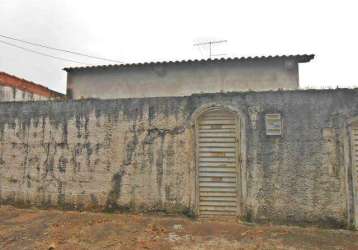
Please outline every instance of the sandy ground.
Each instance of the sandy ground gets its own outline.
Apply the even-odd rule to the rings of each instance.
[[[232,220],[231,221],[205,220],[192,220],[187,217],[133,214],[122,214],[79,212],[53,210],[19,209],[9,206],[1,206],[0,211],[0,249],[111,249],[181,249],[185,250],[194,249],[294,249],[358,249],[358,232],[346,230],[333,230],[310,227],[279,226],[273,225],[251,225]]]

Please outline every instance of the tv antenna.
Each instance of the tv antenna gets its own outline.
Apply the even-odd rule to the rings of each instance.
[[[218,44],[225,43],[228,41],[226,40],[210,40],[212,41],[197,43],[195,43],[194,46],[208,46],[209,48],[209,59],[212,59],[212,57],[223,56],[227,54],[212,54],[212,45],[214,44]]]

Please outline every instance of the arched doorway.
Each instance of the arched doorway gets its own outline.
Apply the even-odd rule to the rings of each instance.
[[[240,193],[239,185],[240,179],[240,168],[239,164],[240,148],[240,123],[238,115],[233,111],[220,107],[211,107],[200,114],[195,121],[196,135],[197,191],[197,212],[199,216],[235,216],[239,215]]]

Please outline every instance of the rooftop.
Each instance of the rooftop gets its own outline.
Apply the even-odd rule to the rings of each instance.
[[[67,67],[63,69],[68,72],[73,71],[85,70],[100,69],[119,68],[130,67],[150,65],[157,65],[180,64],[186,64],[209,63],[213,63],[236,62],[249,62],[264,61],[268,61],[280,59],[285,59],[294,60],[298,63],[305,63],[310,61],[314,58],[315,54],[304,54],[300,55],[283,55],[267,56],[245,57],[236,57],[222,58],[194,60],[169,61],[153,62],[138,63],[120,64],[98,65],[91,66],[71,67]]]

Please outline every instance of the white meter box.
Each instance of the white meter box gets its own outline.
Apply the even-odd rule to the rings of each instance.
[[[266,135],[281,135],[282,133],[282,123],[281,114],[265,114],[265,119]]]

